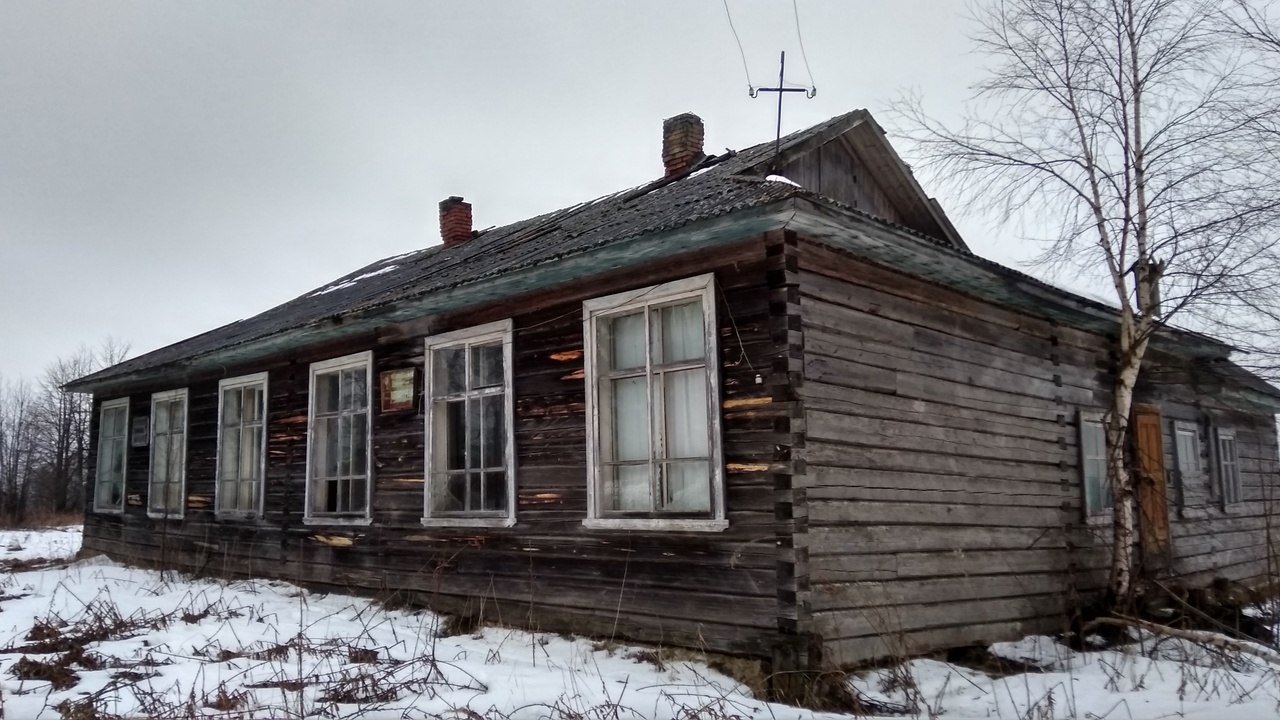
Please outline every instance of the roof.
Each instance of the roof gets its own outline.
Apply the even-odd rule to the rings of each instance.
[[[821,231],[811,218],[798,219],[798,215],[820,205],[836,215],[841,245],[860,241],[875,259],[941,283],[958,284],[980,296],[1020,308],[1028,302],[1066,307],[1058,319],[1093,330],[1114,321],[1114,310],[971,254],[939,207],[925,195],[867,112],[859,109],[783,138],[777,157],[773,140],[739,152],[706,158],[688,172],[498,228],[481,231],[470,241],[449,247],[439,245],[377,261],[267,311],[125,361],[67,384],[67,389],[98,392],[165,376],[205,371],[272,355],[286,349],[374,330],[379,326],[510,297],[564,281],[784,227]],[[890,223],[787,182],[766,180],[769,170],[844,133],[851,133],[901,196],[904,206],[913,204],[917,230]],[[1229,350],[1211,339],[1191,334],[1194,339],[1217,346],[1219,355]],[[863,230],[849,233],[851,224]]]

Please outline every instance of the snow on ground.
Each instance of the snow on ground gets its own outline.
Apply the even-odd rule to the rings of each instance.
[[[0,582],[0,688],[6,718],[58,718],[60,702],[95,703],[98,713],[139,717],[184,717],[223,713],[222,717],[264,718],[310,716],[381,718],[423,718],[458,714],[461,707],[492,718],[603,717],[615,705],[621,708],[618,719],[711,716],[788,720],[814,717],[804,710],[757,702],[733,680],[702,665],[678,662],[658,667],[627,646],[491,627],[469,634],[442,637],[442,618],[425,611],[390,611],[364,598],[309,593],[286,583],[268,580],[233,582],[186,578],[120,566],[100,557],[54,567],[8,574]]]
[[[915,659],[896,668],[863,673],[852,684],[866,698],[886,706],[914,707],[923,718],[939,711],[947,718],[1013,718],[1035,720],[1123,718],[1137,720],[1165,718],[1256,720],[1280,717],[1280,667],[1242,655],[1217,652],[1175,638],[1156,638],[1145,634],[1116,649],[1077,652],[1048,637],[1029,637],[1017,642],[993,644],[991,651],[996,656],[1043,670],[995,678],[983,673],[934,660]]]
[[[59,559],[72,557],[79,550],[81,543],[81,525],[36,530],[30,529],[20,529],[0,530],[0,565],[10,564],[15,561],[28,561],[36,559]]]
[[[488,627],[472,633],[446,636],[441,618],[426,611],[389,610],[363,598],[310,593],[274,580],[222,582],[133,569],[97,558],[0,575],[0,694],[5,718],[59,718],[59,704],[71,718],[75,704],[93,705],[98,715],[77,714],[73,717],[253,718],[310,716],[413,719],[443,716],[463,720],[695,720],[808,720],[837,717],[754,700],[743,686],[700,663],[654,662],[652,651],[590,640]],[[933,660],[914,660],[892,669],[869,671],[851,679],[851,688],[886,712],[897,707],[911,717],[1049,719],[1273,718],[1280,714],[1280,675],[1259,659],[1207,650],[1184,642],[1147,636],[1119,649],[1076,652],[1044,636],[991,646],[994,655],[1041,670],[999,677]],[[50,531],[0,531],[0,546],[10,560],[72,555],[78,547],[78,528],[58,528]]]

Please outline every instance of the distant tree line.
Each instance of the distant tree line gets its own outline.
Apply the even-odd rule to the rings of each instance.
[[[71,355],[54,360],[38,380],[0,378],[0,525],[13,526],[54,515],[83,511],[89,459],[92,395],[67,392],[62,388],[66,383],[124,359],[129,351],[128,344],[109,338],[95,348],[83,347]]]

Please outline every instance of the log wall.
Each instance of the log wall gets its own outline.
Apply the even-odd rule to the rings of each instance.
[[[310,350],[265,367],[230,368],[228,377],[269,369],[268,466],[264,517],[256,520],[222,520],[213,513],[217,396],[217,377],[190,384],[186,518],[156,521],[146,515],[147,450],[132,448],[128,460],[128,505],[123,516],[89,513],[85,529],[85,553],[101,552],[125,561],[228,576],[266,576],[318,587],[399,597],[486,622],[683,646],[757,657],[772,657],[782,632],[795,634],[794,596],[779,594],[778,571],[792,572],[789,556],[780,565],[779,541],[791,536],[791,524],[776,507],[775,485],[786,468],[774,460],[789,447],[786,346],[775,341],[777,321],[772,317],[765,242],[760,238],[706,254],[685,256],[643,271],[609,275],[557,291],[453,317],[430,318],[354,344]],[[649,532],[584,529],[587,504],[582,300],[710,271],[717,273],[729,530],[718,533]],[[442,332],[513,317],[517,472],[517,524],[510,528],[422,528],[424,482],[424,421],[421,401],[414,413],[373,413],[373,524],[367,527],[303,525],[309,363],[373,348],[376,372],[423,365],[423,327]],[[132,417],[148,414],[150,392],[171,388],[156,386],[132,394]]]
[[[1107,340],[1004,309],[869,264],[821,245],[801,242],[798,251],[804,373],[799,393],[807,426],[803,452],[811,610],[805,629],[821,638],[825,663],[835,666],[1066,629],[1074,599],[1105,586],[1110,532],[1109,517],[1084,517],[1077,430],[1077,411],[1106,409],[1111,381]],[[1247,502],[1227,512],[1206,507],[1206,498],[1189,495],[1183,516],[1173,513],[1173,573],[1250,580],[1266,571],[1265,547],[1258,531],[1263,518],[1264,469],[1274,473],[1276,453],[1274,428],[1268,416],[1236,414],[1231,418],[1239,432]],[[1168,404],[1171,419],[1181,408],[1153,388],[1139,398]]]

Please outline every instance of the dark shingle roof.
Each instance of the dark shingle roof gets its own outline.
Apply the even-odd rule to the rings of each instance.
[[[155,370],[199,356],[322,322],[335,317],[365,313],[388,305],[465,284],[481,282],[512,272],[642,235],[673,230],[686,224],[776,202],[805,192],[792,184],[767,181],[754,169],[773,156],[774,142],[767,142],[738,153],[709,157],[687,175],[664,179],[505,226],[482,231],[470,241],[448,248],[438,245],[375,262],[272,309],[117,364],[69,384],[70,389],[89,387],[142,371]],[[784,151],[841,125],[854,123],[866,113],[858,110],[791,135],[782,141]]]

